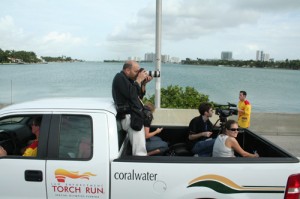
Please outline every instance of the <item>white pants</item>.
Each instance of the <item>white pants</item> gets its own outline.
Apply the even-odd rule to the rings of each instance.
[[[145,138],[145,134],[144,127],[139,131],[134,130],[130,127],[131,117],[130,119],[130,114],[126,114],[125,119],[122,119],[121,121],[122,129],[128,132],[129,137],[132,147],[132,155],[135,156],[145,156],[147,155]]]

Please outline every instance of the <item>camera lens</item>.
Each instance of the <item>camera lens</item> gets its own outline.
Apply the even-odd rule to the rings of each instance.
[[[160,71],[148,71],[148,75],[154,77],[160,77]]]

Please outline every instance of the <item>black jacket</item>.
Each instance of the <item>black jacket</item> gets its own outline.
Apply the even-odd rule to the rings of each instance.
[[[116,74],[113,80],[112,87],[112,94],[117,110],[118,113],[130,113],[130,109],[135,108],[140,110],[144,107],[140,101],[138,96],[141,94],[141,87],[135,82],[131,79],[127,77],[123,71],[120,71],[122,72]]]
[[[189,135],[192,134],[196,134],[201,132],[210,131],[212,132],[213,126],[213,125],[209,119],[205,122],[204,123],[203,119],[201,115],[200,116],[193,118],[190,122],[188,130]],[[200,137],[199,139],[195,140],[190,140],[188,139],[187,143],[189,148],[192,149],[196,142],[201,141],[203,141],[209,138],[207,137]]]

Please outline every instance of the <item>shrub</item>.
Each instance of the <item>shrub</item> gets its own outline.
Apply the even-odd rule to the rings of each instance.
[[[172,108],[193,109],[197,109],[200,103],[205,102],[209,102],[209,96],[198,92],[195,88],[187,86],[185,89],[177,85],[173,86],[172,85],[165,88],[167,89],[163,88],[161,90],[161,108]],[[149,101],[154,104],[155,96],[156,95],[153,95],[148,98],[146,96],[143,101],[145,101],[143,102]]]

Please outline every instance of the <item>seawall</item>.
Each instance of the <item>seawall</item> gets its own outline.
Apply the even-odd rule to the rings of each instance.
[[[296,136],[300,135],[300,114],[276,113],[255,113],[255,112],[251,114],[251,125],[249,129],[254,132],[261,135],[291,135]],[[177,125],[175,126],[189,125],[190,120],[195,117],[199,115],[198,110],[194,109],[157,109],[154,113],[154,119],[152,124],[155,125]],[[218,120],[219,116],[214,114],[210,121],[214,124]],[[237,116],[231,116],[228,118],[237,120]]]

